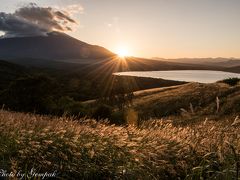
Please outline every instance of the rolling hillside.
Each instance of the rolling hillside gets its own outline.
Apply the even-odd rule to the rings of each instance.
[[[144,122],[140,127],[110,125],[104,122],[98,122],[93,119],[74,119],[67,117],[59,117],[61,118],[11,112],[0,110],[0,142],[2,147],[0,149],[0,168],[16,172],[23,169],[26,177],[34,163],[34,168],[39,169],[39,172],[51,172],[58,171],[54,177],[62,179],[157,179],[165,180],[170,179],[239,179],[237,167],[239,152],[239,137],[240,129],[233,117],[227,118],[218,118],[215,120],[207,120],[203,119],[195,120],[195,124],[191,124],[187,122],[175,124],[180,121],[173,119],[154,119]]]
[[[240,99],[240,87],[239,85],[231,87],[229,85],[221,83],[206,84],[194,83],[189,83],[183,85],[175,86],[164,88],[159,88],[141,91],[135,92],[135,97],[133,101],[133,106],[134,108],[141,118],[146,119],[153,117],[178,116],[182,114],[198,117],[203,117],[206,115],[214,115],[218,116],[231,115],[237,115],[240,110],[240,106],[238,102]],[[216,98],[220,99],[219,100],[219,110],[217,107],[217,102]]]

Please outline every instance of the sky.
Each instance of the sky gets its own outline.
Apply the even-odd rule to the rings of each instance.
[[[125,49],[130,56],[143,57],[149,58],[154,57],[164,58],[205,57],[231,57],[240,58],[240,0],[66,0],[34,0],[30,1],[22,0],[1,0],[0,12],[12,13],[17,9],[31,2],[35,3],[41,7],[50,7],[59,9],[69,11],[71,16],[77,23],[72,27],[72,31],[65,32],[82,41],[92,44],[100,45],[116,53],[120,49]]]

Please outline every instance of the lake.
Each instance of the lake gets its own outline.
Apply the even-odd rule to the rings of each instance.
[[[123,76],[131,76],[140,77],[159,78],[168,80],[183,81],[190,82],[209,83],[214,83],[214,82],[228,78],[232,78],[235,77],[240,78],[240,74],[236,73],[225,72],[221,71],[201,70],[176,70],[172,71],[136,71],[124,72],[114,73],[114,75]]]

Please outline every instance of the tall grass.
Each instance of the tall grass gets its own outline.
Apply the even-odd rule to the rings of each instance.
[[[11,171],[17,171],[21,170],[26,172],[33,167],[39,172],[45,172],[58,171],[58,178],[71,179],[178,179],[208,179],[212,178],[221,179],[235,179],[239,178],[240,134],[240,128],[238,124],[232,122],[234,119],[226,123],[209,121],[202,122],[189,126],[174,126],[171,121],[155,120],[148,120],[139,127],[123,127],[110,125],[105,122],[97,122],[91,119],[73,120],[70,118],[61,118],[38,116],[34,115],[8,112],[0,110],[0,169],[5,169]]]

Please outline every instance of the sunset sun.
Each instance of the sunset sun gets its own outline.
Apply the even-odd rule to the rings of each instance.
[[[122,48],[118,48],[117,51],[117,55],[122,58],[127,57],[125,56],[129,56],[129,52],[127,48],[125,47],[120,47]]]

